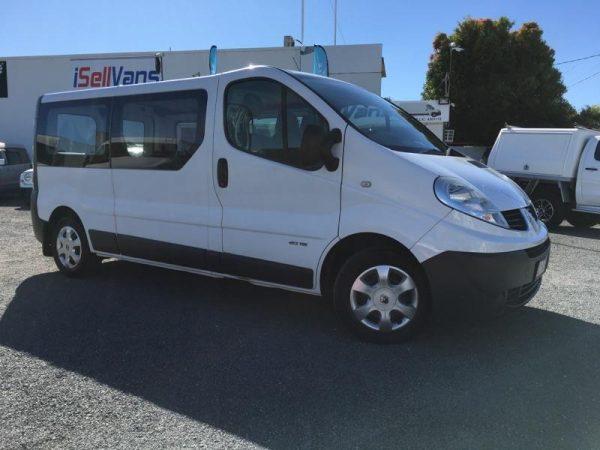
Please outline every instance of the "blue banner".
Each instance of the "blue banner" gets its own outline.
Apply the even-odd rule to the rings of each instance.
[[[320,45],[315,45],[313,55],[313,73],[319,75],[325,76],[329,76],[328,60],[326,50]]]
[[[217,48],[214,44],[210,49],[209,54],[209,72],[211,75],[217,73]]]

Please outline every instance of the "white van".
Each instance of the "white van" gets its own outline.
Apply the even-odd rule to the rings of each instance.
[[[443,315],[468,307],[494,312],[526,303],[537,292],[550,255],[547,229],[538,221],[527,196],[510,179],[472,160],[445,156],[446,146],[399,107],[354,85],[329,78],[265,67],[254,67],[207,77],[43,95],[38,106],[32,214],[35,232],[45,255],[53,256],[61,272],[75,277],[94,267],[99,258],[114,258],[213,276],[242,279],[261,285],[331,297],[342,318],[360,335],[370,340],[397,341],[414,334],[432,310]]]
[[[490,166],[515,180],[530,196],[540,219],[550,226],[559,225],[565,218],[575,227],[589,227],[600,223],[600,131],[581,128],[552,129],[507,127],[501,130],[491,150],[488,162]]]

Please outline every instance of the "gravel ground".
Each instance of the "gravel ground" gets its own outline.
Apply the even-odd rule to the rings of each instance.
[[[29,213],[14,199],[0,199],[0,447],[208,447],[463,448],[598,448],[600,444],[600,295],[600,227],[582,232],[566,226],[552,235],[552,259],[540,292],[530,305],[499,319],[471,326],[431,328],[406,345],[378,346],[359,342],[338,326],[329,307],[318,298],[114,261],[104,263],[98,274],[84,280],[70,280],[58,274],[51,259],[43,257],[31,229]]]

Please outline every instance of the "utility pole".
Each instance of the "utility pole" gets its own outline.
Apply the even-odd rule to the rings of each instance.
[[[334,46],[337,45],[337,0],[334,0]]]
[[[457,46],[455,42],[450,42],[450,52],[449,69],[446,75],[446,83],[445,90],[446,98],[451,101],[450,97],[451,93],[450,90],[451,86],[452,64],[452,58],[454,51],[459,53],[464,51],[464,48]]]
[[[305,1],[303,0],[301,0],[301,37],[300,42],[301,40],[301,45],[304,46],[304,21],[305,11],[304,7],[305,5]]]

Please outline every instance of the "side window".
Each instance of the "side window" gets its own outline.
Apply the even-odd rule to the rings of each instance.
[[[271,160],[303,169],[302,141],[306,128],[311,124],[327,132],[329,128],[327,122],[317,111],[298,95],[278,82],[264,79],[254,79],[232,83],[227,89],[225,96],[225,130],[227,138],[231,145],[242,151]]]
[[[600,139],[599,141],[596,148],[595,152],[594,157],[597,161],[600,161]]]
[[[39,106],[38,125],[36,136],[36,148],[38,164],[42,165],[72,167],[108,167],[108,128],[109,100],[93,99],[69,102],[44,103]]]
[[[111,145],[111,166],[116,169],[180,170],[191,157],[203,141],[207,98],[206,90],[183,91],[120,97],[115,98],[113,110]]]
[[[272,81],[258,79],[240,82],[236,82],[228,87],[226,93],[225,108],[226,132],[229,142],[238,149],[243,151],[272,159],[275,159],[277,154],[282,153],[284,148],[282,127],[283,95],[283,87],[279,84]]]

